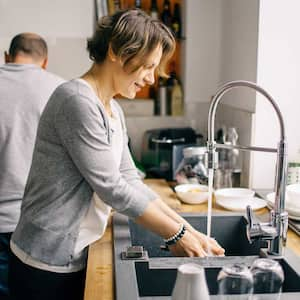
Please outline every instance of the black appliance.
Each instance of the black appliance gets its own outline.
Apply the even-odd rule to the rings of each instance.
[[[178,165],[182,158],[182,148],[186,145],[196,144],[197,138],[202,138],[202,134],[197,134],[192,128],[188,127],[182,128],[163,128],[147,130],[144,134],[142,144],[141,161],[147,173],[147,177],[158,178],[164,178],[170,181],[175,180],[175,172]]]

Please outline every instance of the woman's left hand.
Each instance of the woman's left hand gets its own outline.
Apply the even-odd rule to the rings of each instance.
[[[200,243],[202,247],[206,252],[209,257],[209,255],[220,256],[224,256],[225,254],[225,249],[219,245],[219,243],[213,238],[211,238],[204,234],[196,230],[192,230],[192,232],[197,239]]]

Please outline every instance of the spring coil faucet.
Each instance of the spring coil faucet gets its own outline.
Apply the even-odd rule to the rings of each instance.
[[[207,167],[210,169],[216,169],[218,164],[218,160],[216,148],[237,149],[245,151],[256,151],[277,153],[275,185],[275,201],[274,208],[270,213],[270,222],[266,223],[261,223],[255,220],[253,216],[253,212],[250,206],[247,207],[247,216],[248,222],[247,231],[247,235],[250,242],[259,238],[268,241],[268,254],[282,255],[283,248],[286,244],[288,224],[288,214],[284,211],[285,207],[285,197],[286,175],[287,163],[286,158],[287,148],[283,118],[278,106],[269,93],[255,83],[246,81],[233,81],[224,85],[218,90],[211,103],[208,116],[208,130],[207,153]],[[231,145],[217,144],[214,139],[214,127],[216,110],[219,103],[224,94],[230,90],[239,87],[247,87],[256,91],[263,95],[270,103],[274,109],[280,124],[280,140],[277,149],[251,146]]]

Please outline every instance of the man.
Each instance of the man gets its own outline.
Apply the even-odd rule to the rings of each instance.
[[[10,237],[15,228],[19,218],[21,202],[23,195],[26,181],[29,172],[39,119],[42,112],[50,96],[54,90],[59,84],[63,83],[64,80],[55,75],[45,71],[48,62],[47,53],[47,44],[41,37],[36,34],[30,33],[23,33],[14,37],[10,44],[9,53],[5,53],[5,64],[0,67],[0,298],[3,299],[8,294],[7,281],[7,275]]]

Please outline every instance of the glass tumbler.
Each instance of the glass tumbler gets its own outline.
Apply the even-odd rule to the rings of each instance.
[[[223,267],[219,273],[217,278],[218,284],[218,294],[220,295],[220,299],[224,300],[225,299],[250,299],[253,291],[253,277],[248,267],[244,264],[239,264],[235,264],[227,265]],[[232,298],[232,295],[240,295],[237,297]]]
[[[258,300],[259,299],[276,299],[280,298],[281,290],[284,279],[284,274],[283,270],[281,266],[277,261],[270,259],[265,258],[255,259],[250,269],[253,276],[254,282],[254,294],[262,294],[260,295],[255,295],[254,299]]]

